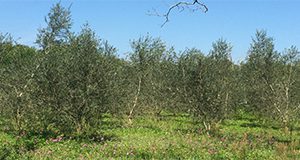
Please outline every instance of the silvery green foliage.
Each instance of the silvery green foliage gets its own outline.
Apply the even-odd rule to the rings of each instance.
[[[166,52],[166,46],[164,42],[159,39],[155,39],[149,36],[145,36],[147,37],[142,37],[132,42],[131,45],[133,51],[129,54],[129,58],[131,65],[128,71],[131,76],[130,80],[132,88],[132,100],[136,99],[133,105],[138,107],[135,109],[140,113],[144,111],[154,110],[154,108],[159,106],[155,102],[157,101],[156,96],[158,96],[159,90],[159,81],[157,78],[157,74],[159,74],[159,69],[163,54]]]
[[[114,73],[116,73],[113,62],[114,49],[106,50],[109,44],[101,42],[89,27],[88,25],[84,25],[81,32],[70,42],[70,45],[53,46],[44,53],[44,57],[35,80],[37,87],[35,92],[40,110],[40,115],[39,120],[43,120],[41,123],[48,127],[53,126],[67,132],[76,132],[81,133],[86,131],[93,126],[94,128],[99,126],[102,114],[110,110],[113,102],[115,105],[118,100],[113,101],[111,97],[117,97],[117,95],[112,92]]]
[[[226,118],[231,118],[238,107],[251,112],[263,119],[275,117],[286,126],[290,125],[299,117],[300,105],[300,67],[299,52],[296,47],[292,47],[280,53],[275,50],[273,39],[267,36],[266,31],[258,31],[253,39],[249,50],[247,59],[239,65],[234,64],[231,59],[232,45],[222,38],[212,44],[212,49],[207,55],[194,48],[177,53],[173,47],[169,48],[161,39],[145,36],[131,42],[132,49],[127,58],[121,58],[116,55],[117,49],[98,37],[88,24],[83,25],[82,30],[76,34],[71,32],[72,23],[70,10],[63,7],[58,3],[52,7],[46,19],[47,26],[39,30],[37,41],[42,50],[38,50],[22,45],[16,44],[10,35],[0,34],[0,115],[7,120],[10,127],[18,131],[58,131],[65,134],[85,134],[101,128],[103,115],[107,113],[122,117],[126,115],[145,115],[149,113],[159,115],[164,111],[171,113],[188,113],[204,123],[205,125],[219,122]]]
[[[245,100],[248,104],[246,108],[250,111],[252,111],[262,117],[269,119],[275,119],[280,121],[287,128],[298,115],[299,111],[299,99],[298,95],[299,91],[299,52],[296,47],[292,47],[286,50],[281,54],[274,49],[273,39],[267,36],[266,31],[259,31],[256,33],[256,37],[252,42],[247,61],[242,66],[243,83],[245,84]]]
[[[272,95],[270,86],[274,83],[275,73],[276,73],[275,68],[279,56],[278,52],[274,48],[274,43],[272,38],[268,37],[265,31],[257,31],[256,36],[252,41],[253,41],[251,45],[246,63],[242,66],[243,76],[246,85],[247,103],[249,106],[249,110],[256,111],[262,114],[264,113],[269,114],[269,108],[272,104],[275,97]]]
[[[226,114],[228,114],[231,106],[232,106],[232,80],[233,64],[231,61],[231,50],[232,46],[224,40],[220,39],[215,43],[213,43],[213,48],[210,53],[210,54],[205,57],[198,59],[192,78],[192,84],[189,85],[194,87],[190,89],[192,90],[191,94],[193,98],[194,113],[201,119],[206,122],[212,123],[213,122],[217,122],[225,118]]]
[[[72,26],[72,22],[71,15],[70,7],[68,8],[63,7],[60,3],[58,3],[53,6],[45,19],[47,26],[38,30],[37,38],[36,43],[41,47],[44,49],[51,46],[51,45],[55,45],[64,44],[70,41],[72,34],[70,30]]]
[[[0,50],[2,50],[0,53],[1,57],[0,62],[0,96],[1,102],[0,104],[2,117],[10,119],[10,129],[14,129],[19,130],[23,129],[27,126],[26,119],[31,115],[28,113],[32,111],[31,95],[30,94],[31,88],[29,87],[31,83],[30,79],[31,77],[31,71],[34,67],[36,54],[35,49],[26,46],[9,43],[1,45]]]

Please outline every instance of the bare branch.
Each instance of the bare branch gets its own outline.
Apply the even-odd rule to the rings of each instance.
[[[200,9],[205,13],[208,11],[208,7],[203,3],[199,1],[201,0],[193,0],[192,2],[182,1],[179,2],[171,6],[166,13],[167,14],[161,15],[159,15],[156,11],[155,14],[151,14],[157,16],[165,17],[165,22],[160,26],[163,27],[168,21],[169,23],[169,16],[173,9],[178,8],[181,13],[185,8],[190,8],[188,7],[193,6],[197,7],[193,9],[189,9],[193,12],[194,12]]]

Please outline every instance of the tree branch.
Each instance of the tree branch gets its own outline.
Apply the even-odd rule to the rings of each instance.
[[[175,8],[182,9],[179,11],[183,11],[184,9],[189,7],[190,6],[196,6],[196,8],[192,10],[193,12],[197,10],[202,9],[202,10],[205,14],[208,10],[208,7],[203,3],[199,1],[201,0],[193,0],[192,2],[182,1],[179,2],[171,6],[166,13],[167,14],[161,15],[160,15],[156,12],[157,13],[153,14],[152,15],[165,17],[165,21],[164,22],[161,26],[162,28],[168,21],[169,23],[169,16],[173,9]]]

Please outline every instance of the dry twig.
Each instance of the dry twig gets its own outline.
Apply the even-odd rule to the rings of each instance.
[[[165,17],[165,21],[164,22],[161,26],[162,28],[168,21],[169,23],[169,16],[173,9],[177,8],[181,11],[180,12],[184,10],[185,8],[189,8],[190,6],[194,6],[197,8],[192,9],[193,12],[198,10],[201,9],[205,14],[208,10],[208,7],[203,3],[199,1],[201,0],[193,0],[192,2],[182,1],[179,2],[171,6],[166,13],[162,15],[157,12],[155,11],[157,10],[153,10],[154,12],[148,15],[155,16]]]

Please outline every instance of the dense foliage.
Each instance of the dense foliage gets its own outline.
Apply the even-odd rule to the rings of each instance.
[[[266,31],[258,31],[253,39],[246,59],[240,64],[235,64],[231,58],[232,45],[224,39],[220,39],[213,43],[211,51],[206,55],[197,49],[188,49],[182,52],[176,52],[173,47],[168,48],[165,42],[160,39],[146,36],[131,42],[132,51],[127,54],[128,58],[122,59],[116,55],[116,49],[107,42],[98,38],[88,24],[83,25],[81,32],[75,34],[71,30],[72,24],[71,13],[69,9],[57,4],[50,11],[46,20],[47,27],[39,29],[36,42],[41,48],[35,48],[17,44],[10,35],[0,35],[0,114],[3,119],[6,131],[10,131],[20,135],[24,133],[41,134],[46,133],[73,137],[78,136],[88,136],[100,132],[105,122],[103,120],[107,114],[128,119],[129,124],[133,123],[136,116],[145,115],[143,116],[153,115],[159,119],[162,112],[167,112],[175,115],[179,113],[188,113],[197,124],[203,125],[208,133],[212,130],[211,125],[216,126],[226,119],[231,118],[241,111],[246,111],[257,116],[263,122],[273,120],[282,124],[282,128],[292,131],[294,124],[299,117],[300,101],[300,71],[299,50],[294,46],[282,52],[275,51],[273,38],[267,36]]]

